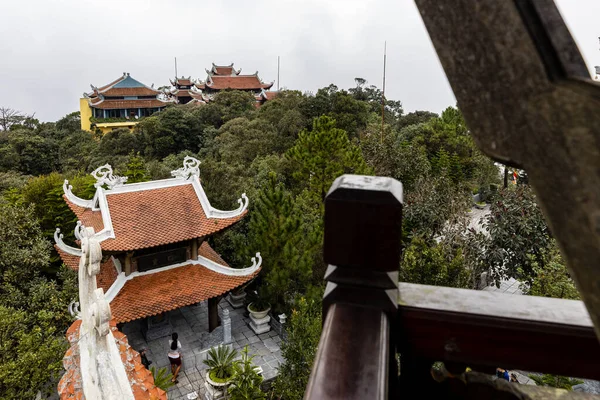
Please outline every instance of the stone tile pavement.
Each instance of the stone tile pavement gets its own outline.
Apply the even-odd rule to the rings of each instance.
[[[188,394],[196,392],[198,399],[204,399],[206,366],[202,362],[203,356],[200,355],[206,342],[202,339],[208,330],[208,315],[207,302],[196,305],[185,307],[169,312],[170,323],[173,327],[173,331],[178,333],[182,348],[183,363],[179,378],[179,383],[171,388],[168,392],[168,399],[188,399]],[[244,308],[233,309],[225,299],[219,304],[220,316],[225,307],[230,311],[232,339],[233,348],[240,351],[245,345],[249,345],[249,353],[255,355],[253,360],[254,364],[262,368],[263,377],[267,380],[274,378],[277,374],[278,368],[283,361],[280,348],[281,338],[274,330],[257,336],[248,326],[249,318],[244,316]],[[139,351],[143,348],[148,348],[148,357],[157,368],[169,367],[169,362],[167,357],[169,336],[146,342],[141,332],[141,321],[134,321],[124,325],[122,330],[128,337],[129,342],[133,348]]]
[[[505,280],[501,281],[499,289],[495,284],[493,284],[482,289],[484,291],[499,292],[509,294],[523,295],[523,292],[520,287],[521,283],[513,278],[508,279],[510,280]]]

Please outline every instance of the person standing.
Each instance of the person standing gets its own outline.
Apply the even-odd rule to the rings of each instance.
[[[178,340],[170,340],[170,348],[168,354],[169,361],[171,366],[171,371],[173,375],[172,381],[177,384],[178,382],[177,377],[180,371],[182,363],[181,353],[178,344]]]

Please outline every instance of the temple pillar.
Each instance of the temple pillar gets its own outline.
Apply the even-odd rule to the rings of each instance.
[[[209,332],[211,332],[215,329],[220,325],[220,321],[218,313],[218,305],[221,299],[221,295],[217,297],[208,299],[208,312]]]
[[[197,238],[195,238],[191,240],[191,259],[193,260],[197,260],[198,258],[198,242]]]
[[[223,343],[228,344],[232,342],[231,329],[231,319],[229,315],[229,310],[224,308],[223,313],[222,323],[223,325]]]
[[[132,262],[133,252],[127,252],[125,258],[125,275],[127,276],[131,274],[132,270]]]

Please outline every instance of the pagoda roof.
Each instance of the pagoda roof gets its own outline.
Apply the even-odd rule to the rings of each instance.
[[[174,86],[189,86],[193,85],[193,83],[191,77],[191,76],[186,78],[182,76],[181,78],[177,78],[174,80],[170,80],[171,84]]]
[[[160,93],[157,89],[150,87],[131,77],[129,73],[124,72],[122,76],[107,85],[100,87],[96,87],[92,85],[93,92],[87,96],[91,96],[101,94],[107,97],[134,96],[149,96],[156,95]]]
[[[271,92],[272,91],[268,91],[262,90],[260,93],[255,96],[256,100],[262,102],[270,100],[276,98],[279,92],[275,91]]]
[[[198,260],[190,260],[184,263],[144,272],[135,272],[126,277],[122,273],[114,285],[107,293],[113,317],[117,322],[122,323],[163,313],[171,310],[190,305],[212,298],[220,296],[250,281],[260,272],[261,258],[257,252],[258,261],[253,257],[253,266],[243,269],[237,269],[229,268],[220,257],[205,241],[199,249]]]
[[[184,167],[172,172],[175,178],[139,183],[125,184],[126,178],[114,176],[108,163],[91,173],[97,180],[95,198],[88,200],[82,199],[74,195],[66,180],[63,186],[65,201],[84,226],[93,227],[99,240],[103,251],[121,252],[153,247],[208,236],[229,227],[243,218],[246,214],[248,199],[244,194],[238,199],[239,207],[231,211],[221,211],[211,206],[199,178],[199,161],[191,157],[185,157]],[[74,255],[80,254],[64,244],[63,250]]]
[[[258,76],[258,73],[251,75],[221,76],[215,75],[209,76],[204,84],[205,88],[208,88],[216,90],[232,89],[237,90],[244,90],[253,89],[257,90],[264,89],[268,89],[273,86],[273,83],[263,83]]]
[[[213,62],[212,65],[211,70],[206,70],[209,76],[219,75],[224,76],[235,76],[240,74],[241,70],[241,69],[237,70],[237,72],[234,68],[234,62],[229,65],[217,65]]]

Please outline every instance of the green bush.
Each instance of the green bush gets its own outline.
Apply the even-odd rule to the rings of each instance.
[[[207,353],[208,357],[204,362],[210,369],[214,377],[221,379],[226,379],[232,377],[234,373],[234,361],[237,356],[237,351],[231,347],[222,345],[218,345],[220,346],[211,348]]]
[[[150,370],[154,378],[154,382],[155,386],[165,391],[166,391],[175,384],[172,380],[173,376],[168,370],[166,366],[157,370],[155,366],[151,366]]]

